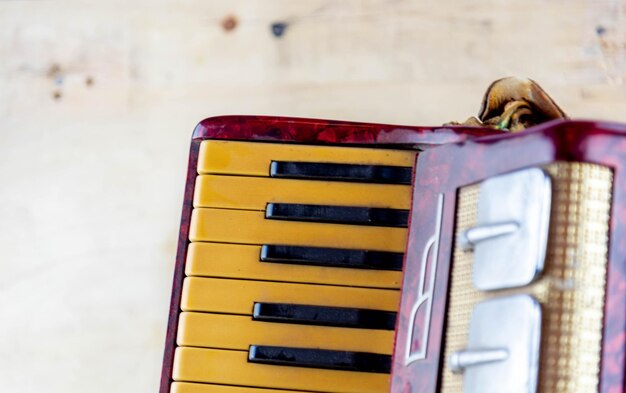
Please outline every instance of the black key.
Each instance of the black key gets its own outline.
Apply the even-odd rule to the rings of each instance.
[[[270,177],[339,181],[410,185],[412,180],[412,168],[408,167],[376,165],[339,164],[302,162],[272,161],[270,167]]]
[[[380,226],[395,227],[407,227],[408,223],[409,211],[399,209],[356,207],[316,205],[276,203],[267,204],[265,217],[269,219],[275,219],[297,221],[308,221],[347,224]]]
[[[396,313],[388,311],[365,309],[288,304],[270,303],[254,303],[253,314],[253,319],[259,321],[285,323],[314,325],[371,329],[394,330],[396,319]]]
[[[248,361],[254,363],[288,366],[317,368],[338,370],[383,373],[390,373],[391,367],[391,356],[372,353],[328,350],[280,347],[251,345],[249,349]]]
[[[382,270],[401,271],[403,264],[403,253],[349,249],[326,248],[295,246],[273,245],[263,245],[261,248],[260,260],[265,262],[334,267]]]

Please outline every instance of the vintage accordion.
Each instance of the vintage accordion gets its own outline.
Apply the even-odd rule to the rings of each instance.
[[[626,125],[558,119],[514,134],[491,129],[461,126],[411,127],[289,118],[231,116],[206,119],[196,127],[192,140],[161,383],[160,393],[261,393],[271,391],[366,393],[442,393],[626,392],[626,216]]]

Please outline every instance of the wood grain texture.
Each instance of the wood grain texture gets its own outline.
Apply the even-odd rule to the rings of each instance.
[[[535,78],[571,116],[626,121],[626,89],[622,83],[626,68],[623,1],[559,0],[488,0],[452,1],[353,0],[107,1],[8,0],[0,2],[0,253],[0,354],[3,390],[14,392],[152,392],[157,390],[191,129],[204,117],[227,114],[263,114],[433,126],[451,120],[462,120],[478,111],[481,96],[491,81],[510,74]],[[272,23],[287,24],[279,38],[272,33]]]

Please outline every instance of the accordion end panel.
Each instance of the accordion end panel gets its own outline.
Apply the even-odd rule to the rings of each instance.
[[[468,334],[472,312],[479,302],[520,294],[530,294],[538,301],[542,308],[537,392],[598,392],[603,324],[609,224],[612,186],[612,172],[609,168],[593,164],[583,163],[555,162],[543,168],[552,179],[552,203],[545,263],[541,277],[530,284],[519,288],[494,291],[478,291],[472,281],[474,265],[474,252],[463,248],[459,242],[454,246],[444,356],[447,361],[456,352],[468,347]],[[459,189],[456,222],[457,239],[470,228],[476,226],[479,201],[481,190],[480,183]],[[460,393],[464,391],[464,375],[453,373],[449,367],[443,367],[441,391],[445,393]]]

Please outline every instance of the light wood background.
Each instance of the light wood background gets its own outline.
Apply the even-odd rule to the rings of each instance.
[[[3,392],[153,392],[157,390],[190,132],[201,118],[222,114],[270,114],[426,125],[464,119],[477,112],[483,92],[492,80],[511,74],[535,78],[573,117],[626,121],[626,33],[624,1],[545,0],[434,0],[412,1],[393,0],[149,1],[36,1],[0,0],[0,375]],[[288,24],[281,37],[273,36],[270,25],[279,22]]]

